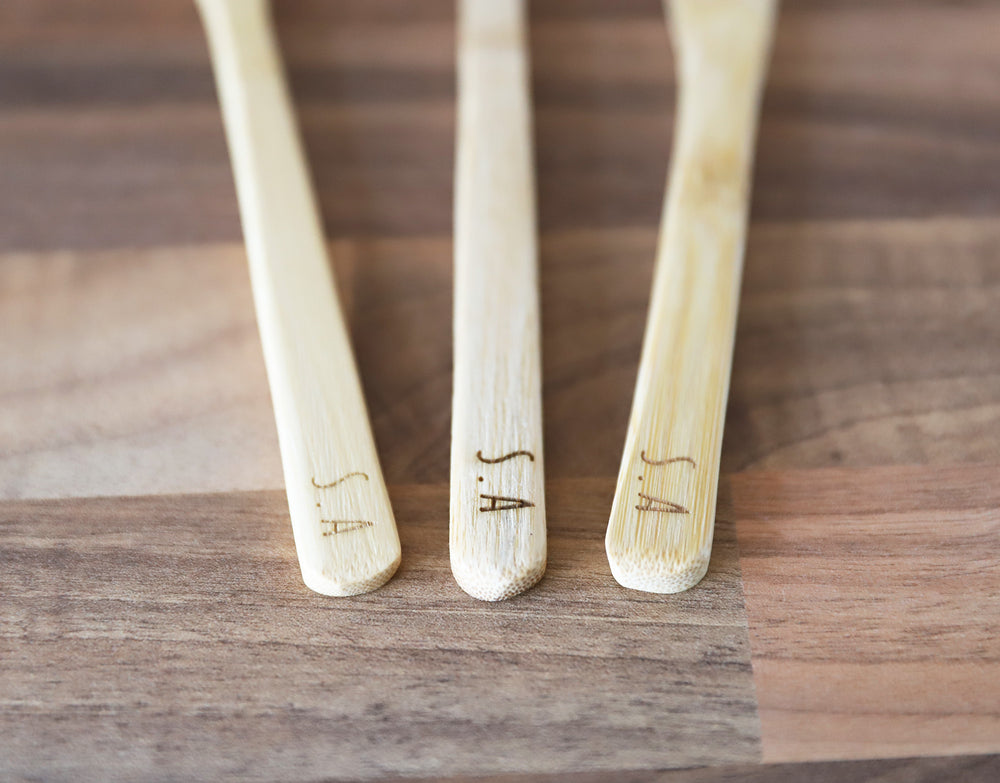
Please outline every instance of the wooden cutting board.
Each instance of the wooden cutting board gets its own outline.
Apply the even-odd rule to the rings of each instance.
[[[673,76],[667,36],[657,0],[537,0],[531,4],[543,315],[545,441],[550,543],[548,576],[525,596],[495,606],[470,599],[451,581],[447,552],[455,20],[451,0],[280,0],[276,15],[373,422],[403,541],[403,567],[382,591],[350,599],[326,599],[304,589],[297,571],[229,167],[203,36],[189,1],[5,0],[0,21],[0,779],[74,780],[499,778],[578,781],[630,769],[629,781],[998,779],[1000,715],[1000,57],[997,3],[785,0],[763,114],[724,459],[716,548],[706,581],[685,595],[659,596],[622,590],[612,579],[602,547],[635,377],[671,135]]]

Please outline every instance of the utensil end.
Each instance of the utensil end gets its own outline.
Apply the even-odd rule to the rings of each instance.
[[[397,570],[400,563],[399,554],[386,566],[381,567],[375,566],[371,571],[359,574],[341,575],[336,575],[318,570],[303,568],[302,577],[306,586],[313,591],[326,596],[337,597],[346,597],[358,595],[373,591],[381,587],[390,580]]]
[[[612,574],[617,582],[625,588],[653,593],[670,594],[682,592],[691,588],[698,584],[707,572],[711,553],[701,553],[693,559],[678,563],[671,563],[653,556],[636,556],[632,553],[618,553],[608,549],[608,559]]]
[[[452,561],[452,572],[457,583],[467,594],[482,601],[497,602],[511,598],[527,590],[536,584],[543,576],[546,564],[544,558],[539,562],[514,571],[490,572],[474,566],[466,566]]]

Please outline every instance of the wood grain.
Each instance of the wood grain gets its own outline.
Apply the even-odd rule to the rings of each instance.
[[[279,491],[148,498],[9,502],[0,506],[0,545],[5,602],[0,677],[0,777],[31,775],[52,779],[104,780],[109,769],[129,778],[359,778],[657,767],[756,760],[760,749],[733,527],[720,524],[715,560],[703,588],[677,597],[634,596],[613,583],[601,546],[605,514],[614,486],[609,480],[564,480],[548,487],[560,513],[550,516],[550,569],[537,588],[500,605],[483,604],[464,594],[451,578],[447,552],[447,484],[392,488],[405,557],[396,577],[377,593],[333,601],[308,593],[299,578],[283,494]]]
[[[376,448],[346,324],[339,301],[273,25],[269,0],[199,0],[198,4],[211,54],[236,187],[258,326],[273,405],[288,504],[303,580],[311,589],[328,596],[355,595],[377,589],[392,577],[400,561],[400,544]]]
[[[12,0],[0,8],[0,64],[9,77],[0,88],[0,151],[12,194],[0,200],[0,249],[94,248],[236,240],[240,233],[219,118],[214,110],[210,71],[193,4],[171,0],[121,7],[109,0],[89,4]],[[894,1],[838,3],[788,0],[782,6],[770,83],[763,110],[753,204],[758,219],[929,217],[944,214],[987,216],[1000,212],[1000,109],[991,78],[996,56],[991,30],[1000,24],[1000,10],[989,0],[953,4],[922,0],[901,16]],[[442,0],[321,3],[281,0],[276,11],[283,52],[287,52],[293,89],[300,100],[303,128],[328,232],[335,235],[448,235],[451,219],[454,53],[453,2]],[[530,5],[541,229],[654,226],[659,216],[671,123],[672,67],[658,0],[601,0],[587,3],[541,0]],[[41,203],[62,218],[47,222]]]
[[[542,429],[537,230],[526,31],[526,4],[521,0],[462,0],[459,6],[458,79],[455,192],[453,366],[450,529],[449,548],[455,581],[473,596],[485,600],[502,600],[530,588],[544,573],[546,558],[544,455]]]
[[[335,608],[297,584],[272,416],[255,327],[230,171],[204,41],[192,3],[181,0],[6,0],[0,17],[0,501],[0,776],[77,780],[189,778],[208,764],[218,778],[329,779],[342,767],[369,779],[452,773],[577,777],[579,770],[633,766],[635,780],[994,780],[997,756],[754,767],[758,744],[732,527],[739,524],[768,757],[896,754],[933,734],[918,752],[965,753],[993,742],[995,574],[996,468],[1000,463],[1000,197],[997,8],[992,0],[891,0],[784,0],[764,105],[725,441],[714,572],[679,604],[650,603],[613,585],[601,548],[638,362],[671,130],[674,77],[658,0],[534,0],[529,4],[539,208],[546,472],[550,481],[551,571],[535,590],[505,607],[478,607],[451,582],[445,557],[451,369],[454,2],[450,0],[278,0],[277,22],[369,410],[405,547],[398,594]],[[841,616],[861,624],[856,642],[831,633]],[[709,769],[649,772],[676,763],[709,763]],[[374,664],[387,678],[357,685]],[[390,707],[395,684],[413,687]],[[816,569],[847,561],[869,569]],[[867,705],[869,692],[896,700]],[[984,597],[970,605],[967,582]]]
[[[679,82],[674,142],[641,357],[616,490],[605,539],[611,571],[623,587],[672,594],[695,586],[707,570],[712,546],[721,453],[749,211],[750,181],[761,93],[764,86],[777,7],[773,0],[702,2],[698,0],[672,0],[664,4],[672,24]]]
[[[994,551],[1000,530],[998,471],[996,464],[942,468],[895,467],[747,474],[732,477],[731,486],[743,567],[766,761],[1000,752],[1000,651],[995,643],[1000,631],[1000,568]]]
[[[223,246],[135,251],[25,253],[0,256],[0,433],[0,494],[3,498],[164,493],[283,486],[273,419],[242,247]]]
[[[723,453],[723,471],[895,463],[930,464],[1000,460],[1000,335],[999,220],[940,220],[758,224],[750,233]],[[283,486],[243,252],[235,245],[132,251],[0,254],[0,393],[4,399],[0,486],[4,498],[221,491]],[[649,230],[549,232],[540,245],[546,468],[553,478],[615,474],[624,436],[639,352],[657,232]],[[442,238],[335,241],[330,247],[386,478],[391,483],[447,482],[449,461],[451,243]]]
[[[944,780],[966,783],[993,783],[1000,772],[1000,756],[986,756],[943,757],[784,764],[767,764],[728,766],[677,770],[620,772],[613,779],[622,783],[800,783],[805,780],[814,783],[937,783]],[[452,783],[582,783],[605,783],[608,779],[607,773],[575,773],[571,775],[506,775],[471,778],[453,778]],[[413,778],[408,778],[409,783],[421,783]]]

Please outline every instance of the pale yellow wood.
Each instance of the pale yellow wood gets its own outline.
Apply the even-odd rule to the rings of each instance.
[[[400,562],[400,544],[367,415],[362,392],[328,262],[322,229],[314,202],[265,0],[198,0],[209,41],[235,176],[259,328],[274,408],[293,532],[304,582],[309,588],[326,595],[351,595],[373,590],[388,581]]]
[[[765,74],[776,7],[774,0],[668,0],[679,74],[677,128],[646,330],[631,415],[605,544],[613,576],[625,587],[666,594],[691,588],[705,575],[711,554],[722,438],[745,240],[751,168],[760,95]]]
[[[450,551],[452,571],[459,585],[472,596],[485,600],[504,600],[530,587],[541,578],[547,561],[542,434],[536,231],[529,88],[523,0],[461,0],[459,5],[458,114],[455,199],[455,278],[454,379],[451,464]]]

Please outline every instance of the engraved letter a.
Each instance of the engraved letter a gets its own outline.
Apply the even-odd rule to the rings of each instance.
[[[688,514],[689,510],[679,504],[643,493],[638,493],[640,498],[644,499],[644,503],[636,506],[636,510],[641,511],[649,511],[665,513],[673,513]]]
[[[535,503],[519,498],[514,498],[494,495],[480,494],[481,500],[486,500],[490,501],[490,506],[481,506],[479,510],[482,512],[490,512],[533,507]]]

